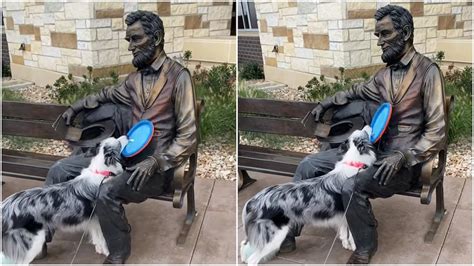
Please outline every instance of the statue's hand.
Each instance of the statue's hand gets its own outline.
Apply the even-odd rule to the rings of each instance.
[[[69,126],[76,116],[77,115],[73,108],[69,107],[62,115],[62,117],[65,121],[66,125]]]
[[[393,154],[385,158],[374,163],[374,165],[379,167],[377,171],[372,178],[375,180],[379,180],[379,184],[384,186],[388,184],[392,178],[402,167],[406,160],[402,152],[396,150]]]
[[[318,103],[316,107],[311,111],[311,113],[314,117],[314,121],[317,122],[319,122],[324,114],[326,110],[322,104],[320,103]]]
[[[129,171],[134,171],[126,183],[131,186],[133,191],[140,191],[143,187],[148,181],[151,176],[156,172],[158,165],[156,159],[152,157],[149,157],[144,160],[133,166],[125,168]]]

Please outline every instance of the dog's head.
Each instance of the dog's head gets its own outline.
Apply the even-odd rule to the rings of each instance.
[[[371,166],[375,161],[375,149],[370,141],[370,137],[372,130],[370,126],[366,126],[361,130],[356,130],[350,135],[349,139],[340,145],[339,150],[340,153],[344,154],[343,161],[355,161],[363,163],[367,166]]]
[[[91,163],[91,170],[98,172],[110,172],[111,175],[117,175],[123,172],[122,164],[122,160],[121,153],[125,147],[128,143],[128,139],[127,136],[122,136],[118,138],[110,137],[100,142],[96,148],[94,157]]]

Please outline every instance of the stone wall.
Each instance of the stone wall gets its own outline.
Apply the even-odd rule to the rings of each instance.
[[[265,65],[283,70],[288,70],[315,75],[324,75],[332,78],[339,73],[338,68],[345,67],[347,76],[356,76],[364,72],[371,73],[382,64],[380,56],[382,51],[377,45],[377,40],[373,33],[375,25],[374,14],[377,9],[389,3],[400,5],[411,11],[414,18],[414,41],[416,49],[427,56],[434,56],[439,38],[471,38],[472,32],[472,3],[464,1],[439,2],[433,3],[384,1],[383,3],[367,2],[318,3],[303,1],[282,1],[278,2],[256,2],[257,15],[259,22],[260,39]],[[279,48],[277,53],[271,52],[276,44]]]
[[[60,73],[71,73],[77,76],[82,76],[86,71],[86,66],[93,66],[96,75],[108,75],[112,69],[121,74],[128,73],[134,69],[131,64],[132,56],[128,49],[128,43],[124,40],[126,27],[124,20],[128,13],[138,10],[147,10],[157,13],[162,18],[165,28],[165,51],[172,57],[181,55],[183,51],[183,43],[185,38],[201,37],[229,36],[232,13],[232,2],[206,2],[192,3],[188,1],[154,2],[103,2],[99,3],[89,2],[66,3],[38,1],[34,2],[7,2],[3,4],[5,26],[11,57],[13,63]],[[19,50],[21,43],[25,43],[25,51]]]

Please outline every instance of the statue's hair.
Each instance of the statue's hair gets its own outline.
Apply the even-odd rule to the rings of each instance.
[[[145,32],[149,37],[153,39],[153,42],[161,38],[161,42],[158,46],[162,49],[164,45],[164,37],[165,35],[163,23],[159,16],[149,11],[138,10],[130,13],[125,19],[125,23],[129,26],[133,24],[138,21],[140,21],[143,27]]]
[[[377,21],[379,21],[388,15],[391,19],[393,21],[394,27],[397,31],[401,32],[405,26],[409,27],[411,31],[411,36],[409,42],[413,43],[414,29],[413,17],[408,10],[400,6],[392,5],[387,5],[377,10],[374,16]]]

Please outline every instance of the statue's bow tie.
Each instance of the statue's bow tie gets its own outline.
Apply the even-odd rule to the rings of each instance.
[[[390,68],[393,70],[397,70],[400,69],[404,67],[404,65],[400,63],[396,63],[391,65],[390,64]]]
[[[158,73],[158,70],[156,70],[151,67],[147,67],[145,68],[140,70],[140,72],[144,74],[144,75],[148,75]]]

